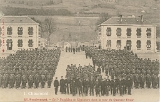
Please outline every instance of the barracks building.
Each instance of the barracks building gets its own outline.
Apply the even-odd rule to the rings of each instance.
[[[22,49],[31,49],[38,48],[38,46],[39,40],[38,42],[39,36],[39,24],[37,23],[27,16],[2,16],[0,19],[0,50],[1,50],[0,52],[9,53]]]
[[[136,53],[146,53],[150,52],[152,53],[156,52],[156,25],[154,25],[150,22],[148,20],[144,20],[143,16],[139,17],[131,16],[125,17],[121,16],[119,17],[113,17],[109,19],[100,25],[101,33],[100,42],[101,40],[101,45],[102,49],[118,49],[116,50],[122,49],[131,50]]]

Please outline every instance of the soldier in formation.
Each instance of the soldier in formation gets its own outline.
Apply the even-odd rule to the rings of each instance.
[[[159,71],[159,62],[158,60],[154,60],[138,58],[137,54],[135,54],[131,51],[123,50],[105,50],[97,49],[93,47],[85,47],[85,50],[86,58],[92,58],[93,63],[93,67],[96,68],[99,73],[104,72],[105,72],[106,76],[110,76],[112,80],[116,78],[119,79],[126,81],[127,84],[128,80],[131,81],[131,88],[135,87],[136,88],[146,88],[144,87],[151,88],[158,88],[159,86],[159,75],[158,77]],[[123,85],[124,93],[125,91],[127,86],[125,85]]]
[[[70,64],[72,65],[68,65],[66,71],[66,76],[64,80],[62,75],[60,81],[60,93],[63,94],[70,94],[74,96],[76,95],[83,96],[88,96],[88,95],[92,96],[96,95],[97,96],[109,96],[110,94],[114,96],[117,94],[120,94],[121,96],[125,94],[127,94],[131,95],[131,85],[132,83],[130,79],[126,80],[116,78],[112,79],[109,78],[109,76],[103,78],[101,74],[97,71],[93,69],[95,68],[89,64],[88,66],[83,66],[79,65],[78,68],[76,65]],[[125,92],[127,91],[128,93]]]
[[[65,50],[67,52],[73,52],[74,55],[77,51],[78,52],[84,51],[83,50],[82,46],[78,46],[80,47],[66,47]]]
[[[59,60],[61,51],[58,49],[53,49],[49,50],[45,49],[34,49],[32,50],[25,50],[17,51],[16,54],[12,54],[7,57],[0,60],[0,87],[5,88],[9,87],[10,88],[26,88],[28,85],[28,88],[37,88],[39,87],[44,88],[46,85],[49,89],[51,86],[51,85]]]

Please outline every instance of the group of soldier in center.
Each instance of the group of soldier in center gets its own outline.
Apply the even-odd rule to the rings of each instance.
[[[131,79],[123,80],[125,79],[119,80],[115,80],[117,79],[111,80],[108,75],[108,77],[104,77],[97,71],[95,69],[92,65],[83,66],[79,65],[78,67],[76,65],[72,65],[68,65],[66,70],[66,74],[65,79],[62,75],[59,83],[57,76],[54,82],[55,92],[56,95],[58,91],[58,87],[60,86],[60,93],[63,94],[72,94],[73,96],[77,95],[82,96],[88,96],[88,95],[92,96],[96,95],[97,96],[107,96],[111,94],[114,96],[119,93],[122,97],[124,94],[128,94],[131,95],[131,90],[132,84]]]
[[[72,64],[67,66],[65,79],[62,75],[60,80],[60,84],[57,79],[57,77],[54,84],[55,90],[56,88],[55,94],[57,94],[58,88],[59,85],[60,87],[60,92],[63,94],[72,94],[74,97],[77,93],[80,96],[94,95],[98,96],[102,96],[106,95],[107,96],[111,94],[114,96],[119,93],[121,97],[122,96],[126,94],[131,95],[131,89],[136,88],[134,89],[145,88],[152,88],[156,89],[159,88],[159,61],[157,60],[144,59],[140,58],[135,54],[131,51],[121,50],[107,50],[97,49],[93,47],[85,47],[86,58],[92,58],[93,63],[93,67],[92,65],[82,66],[79,63],[79,66],[73,65]]]

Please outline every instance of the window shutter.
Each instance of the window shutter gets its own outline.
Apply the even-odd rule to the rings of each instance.
[[[131,28],[127,28],[127,36],[131,36]]]
[[[141,41],[139,40],[137,40],[137,48],[141,48]]]
[[[28,42],[28,46],[31,47],[33,47],[33,40],[31,38]]]
[[[111,36],[111,28],[109,27],[107,27],[106,34],[107,36]]]
[[[137,28],[137,37],[140,37],[141,35],[141,28]]]
[[[117,30],[115,31],[117,31],[116,35],[119,36],[121,36],[121,28],[117,28]]]
[[[12,35],[12,27],[7,27],[7,33],[8,35]]]
[[[18,35],[22,35],[23,33],[23,28],[22,27],[18,27]]]
[[[28,33],[29,35],[33,35],[33,27],[28,27]]]
[[[147,40],[147,48],[151,48],[151,41],[149,40]]]
[[[147,28],[146,33],[147,31],[147,38],[151,37],[151,28]]]

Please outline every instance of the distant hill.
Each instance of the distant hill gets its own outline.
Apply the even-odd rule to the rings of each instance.
[[[5,3],[16,4],[28,5],[32,6],[33,5],[39,6],[46,5],[52,2],[50,1],[52,0],[1,0],[1,3]]]
[[[130,13],[133,11],[141,9],[146,9],[148,10],[150,8],[156,9],[160,7],[160,0],[0,0],[0,7],[16,7],[25,8],[42,9],[40,8],[47,9],[66,9],[72,12],[73,13],[78,13],[76,12],[85,13],[96,13],[107,12],[113,15],[117,15],[122,8],[123,12]],[[127,12],[125,11],[128,10]],[[129,11],[130,10],[132,11]]]
[[[65,33],[65,37],[67,37],[70,35],[74,36],[72,38],[76,37],[75,35],[79,36],[79,40],[83,41],[88,41],[91,39],[95,39],[92,35],[96,33],[94,30],[97,19],[98,21],[98,16],[102,13],[107,13],[111,16],[125,15],[125,16],[129,15],[133,15],[137,16],[144,15],[145,19],[149,20],[160,27],[160,13],[159,15],[160,9],[160,0],[0,0],[0,10],[8,15],[13,15],[17,14],[24,15],[28,15],[37,16],[35,15],[42,16],[54,16],[58,15],[59,16],[63,16],[78,17],[84,17],[88,16],[91,18],[83,18],[85,22],[89,22],[80,27],[79,26],[75,26],[75,24],[70,25],[70,23],[74,23],[79,21],[75,21],[75,17],[74,19],[67,19],[70,21],[68,21],[64,24],[67,18],[65,17],[64,21],[61,20],[63,19],[59,19],[60,22],[57,22],[57,27],[58,25],[59,29],[63,29],[64,31],[59,30],[60,31],[57,31],[55,36],[50,36],[52,37],[59,41],[61,40],[63,36],[61,35]],[[160,31],[158,28],[158,31],[157,36],[160,37]],[[97,18],[92,19],[93,16]],[[64,30],[65,27],[67,29]]]
[[[74,4],[78,4],[79,6],[82,5],[91,5],[96,3],[100,4],[101,3],[110,3],[124,5],[140,6],[142,5],[145,6],[143,5],[148,6],[152,6],[152,5],[157,3],[158,2],[160,1],[158,0],[0,0],[2,4],[3,3],[12,3],[23,4],[27,4],[25,3],[31,4],[31,3],[35,5],[46,4],[50,5],[51,4],[66,3]]]

